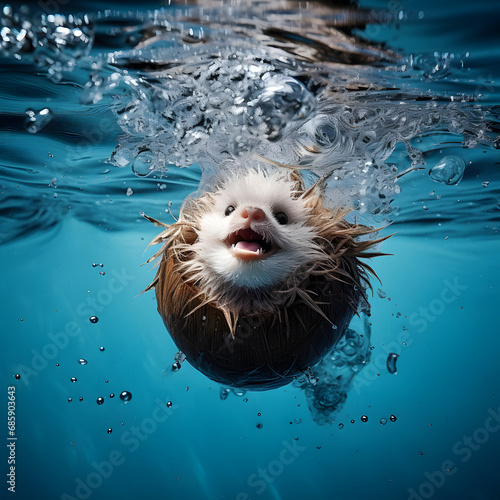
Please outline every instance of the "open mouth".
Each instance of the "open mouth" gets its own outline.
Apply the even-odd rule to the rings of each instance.
[[[276,247],[261,235],[250,228],[246,228],[233,232],[226,238],[225,242],[234,256],[244,260],[258,260],[266,258],[276,251]]]

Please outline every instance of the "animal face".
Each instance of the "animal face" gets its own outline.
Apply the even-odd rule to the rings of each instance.
[[[193,247],[197,258],[202,263],[205,272],[215,273],[219,282],[249,289],[273,286],[284,282],[297,267],[309,261],[318,251],[313,239],[315,235],[313,229],[308,223],[310,215],[303,200],[295,190],[296,186],[294,182],[280,174],[267,175],[261,171],[252,171],[244,175],[235,175],[227,180],[213,196],[214,203],[199,220],[199,229],[198,240]]]

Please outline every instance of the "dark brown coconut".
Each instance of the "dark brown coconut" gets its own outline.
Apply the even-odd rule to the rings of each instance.
[[[168,228],[150,243],[164,243],[164,247],[147,262],[161,255],[161,261],[155,279],[148,289],[154,287],[159,311],[165,325],[176,345],[185,355],[189,363],[213,380],[227,386],[257,390],[271,389],[285,385],[302,372],[319,361],[341,338],[357,308],[364,286],[368,284],[366,272],[374,272],[357,257],[371,257],[383,254],[365,251],[381,240],[360,241],[355,237],[373,232],[372,228],[346,222],[342,211],[334,213],[323,207],[319,187],[305,191],[299,175],[295,173],[290,175],[297,183],[298,193],[305,198],[311,211],[310,224],[316,227],[319,241],[324,253],[321,261],[308,264],[308,268],[299,272],[300,279],[294,277],[273,295],[269,296],[269,306],[258,311],[245,312],[230,310],[218,303],[217,298],[207,298],[185,270],[184,263],[193,257],[190,248],[197,239],[196,212],[198,203],[210,204],[210,193],[204,200],[192,202],[181,215],[179,221],[168,226],[146,216],[146,219]]]

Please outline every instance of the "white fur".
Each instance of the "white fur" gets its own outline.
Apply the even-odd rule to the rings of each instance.
[[[199,275],[212,275],[214,279],[208,279],[209,286],[230,285],[248,289],[267,288],[283,283],[296,268],[306,263],[318,255],[318,249],[313,240],[314,234],[312,227],[308,225],[308,212],[302,199],[292,197],[294,184],[281,174],[268,175],[257,169],[243,176],[237,174],[227,180],[214,195],[215,205],[212,211],[206,213],[200,219],[198,241],[192,246],[197,256],[197,268]],[[260,208],[266,215],[266,221],[252,221],[251,228],[279,248],[276,252],[261,260],[245,261],[234,256],[228,248],[225,242],[228,235],[244,227],[245,221],[240,212],[246,207]],[[273,215],[283,211],[288,217],[288,224],[280,225]],[[225,216],[226,208],[231,205],[236,209],[229,216]]]

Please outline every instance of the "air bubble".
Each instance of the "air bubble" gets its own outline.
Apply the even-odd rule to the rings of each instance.
[[[98,405],[102,405],[104,402],[104,398],[102,397],[98,397],[96,401]]]
[[[173,405],[171,401],[167,401],[166,406],[168,407],[166,408],[171,408]]]
[[[398,419],[397,418],[395,415],[391,415],[390,417],[390,421],[393,422],[394,422]]]
[[[360,418],[362,422],[367,422],[368,420],[368,416],[366,415],[362,415]]]
[[[452,155],[444,157],[429,170],[429,176],[433,181],[449,185],[454,185],[459,183],[463,176],[465,171],[465,162],[460,156]]]
[[[30,133],[34,134],[42,130],[52,120],[53,116],[52,111],[48,108],[44,108],[39,111],[35,111],[32,109],[27,109],[25,113],[26,113],[27,117],[25,121],[25,129]]]
[[[138,154],[133,161],[132,166],[132,170],[134,174],[141,177],[145,177],[151,174],[154,170],[155,158],[154,154],[149,150],[145,150]]]
[[[112,428],[108,428],[107,431],[108,434],[111,434],[112,432]]]
[[[73,383],[77,382],[77,378],[75,377],[71,377],[71,379],[70,379],[72,383]]]
[[[87,363],[88,363],[86,359],[82,358],[81,357],[78,361],[79,364],[82,365],[87,365]]]
[[[387,423],[387,419],[385,418],[381,418],[380,420],[380,424],[382,425],[386,425]]]
[[[387,358],[386,365],[387,369],[390,374],[397,374],[397,371],[396,362],[399,356],[399,354],[391,352],[392,353],[389,353]]]
[[[90,322],[94,324],[98,322],[99,321],[97,316],[91,316],[89,319]]]
[[[130,392],[126,391],[122,391],[120,395],[120,399],[121,399],[126,402],[130,401],[132,399],[132,395]]]

